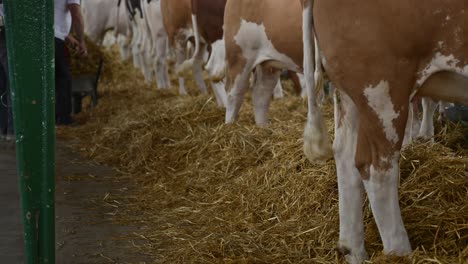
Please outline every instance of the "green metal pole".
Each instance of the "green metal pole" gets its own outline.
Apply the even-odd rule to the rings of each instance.
[[[54,102],[54,34],[53,26],[54,14],[54,0],[4,0],[10,83],[12,97],[18,171],[20,187],[25,246],[25,262],[29,264],[44,263],[55,263],[55,219],[54,194],[55,190],[54,173],[54,127],[55,123]]]

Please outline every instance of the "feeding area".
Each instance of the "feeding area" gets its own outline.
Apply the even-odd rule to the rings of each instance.
[[[154,259],[154,263],[341,263],[345,260],[337,251],[339,228],[338,192],[335,162],[331,159],[319,165],[310,163],[303,154],[302,139],[307,113],[307,101],[294,93],[291,81],[284,78],[285,98],[273,100],[270,109],[270,125],[263,127],[255,126],[251,99],[248,95],[237,122],[224,124],[225,110],[219,107],[213,95],[200,95],[192,80],[188,78],[187,89],[190,95],[180,96],[177,91],[177,76],[171,72],[172,87],[167,90],[157,89],[154,83],[149,85],[129,61],[121,61],[116,48],[101,49],[90,44],[90,65],[97,65],[93,56],[102,56],[105,62],[99,85],[99,104],[91,109],[85,99],[82,113],[75,116],[79,126],[59,128],[58,137],[72,142],[72,148],[85,157],[116,168],[122,174],[112,180],[130,189],[125,196],[106,197],[102,202],[112,203],[116,210],[111,221],[139,227],[139,231],[129,235],[128,251],[141,253]],[[370,258],[369,263],[466,263],[468,256],[468,127],[448,122],[444,124],[437,123],[434,141],[416,141],[402,150],[400,159],[399,200],[403,219],[414,251],[409,257],[385,256],[379,233],[367,201],[363,205],[366,248]],[[327,102],[321,105],[330,139],[334,134],[333,103]],[[74,71],[86,69],[86,65],[74,65]],[[140,239],[141,243],[130,243],[134,239]]]

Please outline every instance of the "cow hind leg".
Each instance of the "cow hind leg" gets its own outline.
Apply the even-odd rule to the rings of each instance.
[[[178,43],[177,42],[175,50],[176,60],[176,67],[182,63],[185,59],[185,49]],[[186,95],[188,94],[185,88],[185,81],[183,77],[179,76],[178,78],[179,86],[179,94],[182,95]]]
[[[418,136],[423,138],[426,139],[432,139],[433,141],[434,133],[434,118],[435,111],[437,107],[437,103],[428,98],[423,98],[422,100],[423,116],[419,134]]]
[[[404,135],[409,111],[409,89],[401,89],[401,93],[390,95],[391,87],[411,87],[403,81],[382,81],[374,87],[366,87],[363,94],[367,103],[358,105],[360,115],[358,137],[358,142],[356,154],[356,166],[361,174],[372,212],[384,246],[384,253],[400,256],[411,254],[411,248],[406,230],[404,226],[399,205],[398,187],[399,181],[399,168],[400,150]]]
[[[202,73],[203,57],[205,53],[206,45],[200,42],[200,47],[197,47],[197,52],[193,55],[195,56],[193,62],[192,69],[195,82],[200,91],[205,94],[207,93],[207,88],[205,83],[203,79]]]
[[[256,75],[255,82],[252,93],[252,97],[254,108],[254,112],[256,124],[262,126],[268,124],[268,109],[273,95],[273,91],[279,82],[280,70],[266,65],[260,65],[256,67],[255,74]]]
[[[247,64],[240,65],[240,64],[233,65],[232,63],[228,63],[227,74],[226,87],[226,91],[229,91],[227,97],[226,111],[225,122],[230,123],[234,122],[237,118],[246,92],[249,85],[249,80],[250,74],[252,70],[251,65]]]
[[[278,76],[278,79],[275,86],[273,94],[273,96],[275,99],[279,99],[284,97],[283,89],[281,81],[281,80]]]
[[[225,82],[223,81],[218,81],[216,82],[212,81],[211,84],[215,97],[217,101],[218,106],[221,107],[225,108],[227,104],[227,97],[225,89]]]
[[[406,230],[403,223],[400,210],[398,193],[399,175],[399,151],[395,155],[384,158],[388,162],[387,166],[379,168],[370,167],[370,175],[369,179],[363,181],[367,193],[374,217],[380,233],[384,248],[384,253],[399,256],[409,255],[412,251]]]
[[[362,208],[363,198],[363,188],[361,176],[355,165],[355,158],[357,139],[357,135],[359,120],[356,107],[349,97],[345,94],[341,94],[339,101],[335,96],[335,138],[333,145],[338,180],[339,198],[339,210],[340,228],[338,248],[340,252],[344,255],[348,263],[356,264],[361,263],[368,258],[364,245],[364,233]]]

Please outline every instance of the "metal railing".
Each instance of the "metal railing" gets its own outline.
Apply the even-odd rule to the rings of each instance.
[[[25,246],[25,262],[29,264],[36,263],[55,263],[55,215],[54,194],[55,190],[54,173],[54,126],[55,122],[54,103],[54,32],[53,28],[54,12],[54,0],[3,0],[5,9],[5,23],[8,51],[9,73],[13,106],[14,123],[17,155],[17,161],[21,199]]]

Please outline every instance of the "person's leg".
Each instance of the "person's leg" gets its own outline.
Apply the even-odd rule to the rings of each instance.
[[[55,96],[56,124],[61,125],[67,125],[72,123],[71,112],[71,76],[68,65],[66,61],[65,54],[65,48],[64,41],[56,38],[55,41]]]

